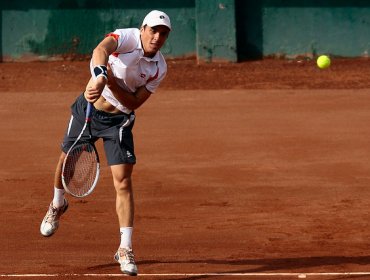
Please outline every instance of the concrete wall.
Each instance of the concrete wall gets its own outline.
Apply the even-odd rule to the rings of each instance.
[[[56,58],[82,58],[89,55],[96,44],[109,32],[116,28],[139,27],[145,14],[153,9],[161,9],[170,15],[173,26],[173,31],[162,51],[166,57],[178,57],[197,56],[199,61],[232,61],[261,58],[265,56],[277,56],[292,57],[301,55],[312,56],[323,53],[339,56],[350,57],[367,56],[370,48],[370,0],[260,0],[256,1],[236,0],[154,0],[150,1],[136,0],[11,0],[0,2],[0,57],[4,60],[47,59]]]
[[[237,37],[238,53],[240,59],[259,58],[263,56],[292,56],[303,55],[314,56],[321,53],[327,53],[333,55],[347,57],[354,57],[367,56],[370,50],[370,1],[364,0],[281,0],[271,0],[249,1],[236,0]]]
[[[161,9],[168,13],[172,21],[174,29],[162,51],[166,55],[172,57],[195,55],[195,7],[194,0],[168,1],[112,0],[108,1],[88,0],[58,0],[38,1],[14,0],[0,3],[1,21],[1,54],[5,60],[34,59],[48,59],[52,56],[75,57],[89,55],[98,42],[102,40],[106,34],[117,28],[134,27],[140,27],[144,17],[151,9]]]
[[[221,1],[217,0],[196,0],[196,44],[198,61],[212,62],[215,61],[237,61],[236,32],[235,9],[234,0],[225,0]]]

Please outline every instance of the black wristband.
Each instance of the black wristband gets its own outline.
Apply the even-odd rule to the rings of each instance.
[[[101,76],[102,76],[106,79],[108,79],[107,67],[104,65],[99,65],[94,67],[94,72],[95,78],[97,78]]]

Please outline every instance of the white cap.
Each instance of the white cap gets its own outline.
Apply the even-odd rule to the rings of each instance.
[[[157,26],[159,25],[163,25],[167,27],[171,30],[171,26],[170,19],[167,14],[161,11],[155,10],[153,10],[147,14],[143,21],[142,26],[147,25],[151,27]]]

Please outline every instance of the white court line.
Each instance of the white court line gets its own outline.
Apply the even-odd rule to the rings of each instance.
[[[138,274],[138,276],[145,277],[172,277],[176,276],[181,277],[195,277],[218,276],[244,276],[263,277],[267,276],[271,277],[278,276],[295,276],[299,278],[305,278],[309,276],[363,276],[370,275],[370,272],[336,272],[306,273],[302,272],[298,273],[287,273],[281,272],[283,273],[162,273],[158,274],[154,273],[142,274]],[[86,274],[0,274],[0,277],[15,277],[13,278],[22,277],[84,277],[119,277],[126,276],[122,273],[118,274],[93,274],[90,273]]]

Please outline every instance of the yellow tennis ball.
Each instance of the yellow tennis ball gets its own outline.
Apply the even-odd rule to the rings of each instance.
[[[318,57],[317,62],[317,66],[322,69],[328,68],[330,66],[331,62],[331,61],[329,57],[325,55],[322,55]]]

